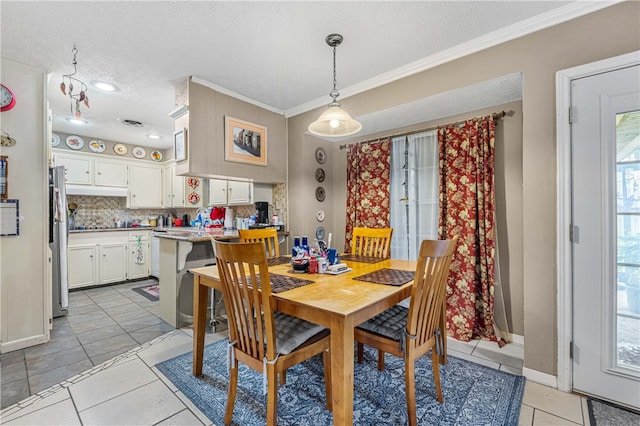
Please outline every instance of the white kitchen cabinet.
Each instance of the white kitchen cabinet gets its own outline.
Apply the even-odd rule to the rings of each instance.
[[[162,199],[162,169],[154,165],[132,165],[129,169],[129,187],[128,208],[159,208],[163,206]]]
[[[155,276],[153,277],[159,278],[160,274],[160,266],[159,262],[160,252],[160,242],[158,237],[151,235],[150,246],[150,252],[151,250],[150,258],[150,275]]]
[[[129,252],[128,256],[129,260],[129,271],[128,278],[131,279],[145,278],[149,276],[150,272],[150,231],[129,231]]]
[[[100,258],[100,284],[104,284],[123,281],[127,280],[127,242],[123,243],[114,243],[100,244],[99,248]]]
[[[194,178],[181,176],[177,176],[175,170],[175,163],[174,163],[163,168],[163,200],[165,208],[172,207],[187,207],[198,208],[203,206],[203,184],[204,180],[201,178]]]
[[[74,235],[71,235],[68,250],[68,283],[70,289],[88,286],[96,285],[98,282],[96,263],[96,256],[97,244],[72,245],[71,238]]]
[[[65,166],[66,171],[65,176],[67,185],[89,185],[119,187],[127,187],[128,183],[128,175],[127,177],[128,164],[121,161],[93,158],[85,154],[80,154],[67,153],[63,154],[56,154],[56,164]]]
[[[246,205],[252,203],[253,185],[251,182],[237,181],[231,181],[215,179],[209,179],[209,199],[208,204],[209,206],[218,205]]]

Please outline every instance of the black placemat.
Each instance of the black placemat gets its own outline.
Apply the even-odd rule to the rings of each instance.
[[[271,293],[279,293],[313,283],[314,281],[302,279],[294,277],[284,275],[274,274],[269,274],[270,278],[271,286]],[[250,277],[247,277],[247,281],[249,285],[251,285],[251,281]],[[258,274],[257,279],[259,287],[260,285],[260,277]]]
[[[340,261],[351,261],[363,263],[367,263],[371,264],[387,260],[386,258],[383,258],[371,256],[366,256],[346,253],[340,255]]]
[[[268,266],[274,266],[289,263],[291,259],[289,256],[279,256],[277,257],[267,258],[267,262]]]
[[[379,270],[356,277],[353,279],[357,280],[387,285],[400,286],[414,279],[415,271],[400,270],[388,268],[384,268]]]

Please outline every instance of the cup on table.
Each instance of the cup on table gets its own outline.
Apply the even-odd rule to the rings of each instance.
[[[328,250],[328,254],[327,259],[330,265],[332,265],[336,264],[337,253],[337,249],[333,248],[329,248]]]

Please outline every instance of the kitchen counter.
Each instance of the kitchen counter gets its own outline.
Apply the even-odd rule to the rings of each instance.
[[[111,232],[128,231],[145,230],[149,230],[162,229],[154,227],[146,226],[137,226],[139,227],[116,228],[104,228],[96,229],[98,228],[90,229],[76,229],[68,231],[71,234],[79,233],[96,232]]]
[[[155,228],[153,235],[159,238],[175,240],[180,241],[195,242],[210,241],[211,239],[226,240],[237,239],[239,236],[237,230],[225,230],[221,228],[205,228],[174,227],[170,228]]]

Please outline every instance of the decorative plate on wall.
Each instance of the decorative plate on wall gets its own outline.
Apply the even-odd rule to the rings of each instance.
[[[194,189],[198,187],[200,183],[199,178],[197,177],[189,177],[187,180],[188,185],[192,188]]]
[[[53,133],[52,134],[51,146],[53,146],[54,147],[59,145],[60,143],[60,138],[57,134]]]
[[[321,226],[316,229],[316,233],[315,233],[317,241],[318,240],[323,240],[325,236],[325,231],[324,227]]]
[[[123,155],[127,154],[128,150],[128,149],[125,144],[117,143],[119,144],[115,144],[113,148],[114,152],[119,155]]]
[[[315,191],[316,198],[318,201],[323,202],[325,199],[326,194],[324,188],[320,186],[316,188],[316,193]]]
[[[316,219],[320,222],[324,221],[325,217],[325,212],[322,210],[318,210],[316,213]]]
[[[141,147],[134,147],[132,151],[133,156],[140,159],[145,157],[146,155],[146,151]]]
[[[325,173],[323,169],[321,168],[317,168],[315,172],[315,177],[318,182],[323,182],[325,179]]]
[[[83,148],[84,146],[84,140],[80,137],[75,135],[71,135],[67,137],[65,142],[68,147],[75,150],[79,150]]]
[[[327,159],[327,155],[325,150],[321,147],[320,147],[316,149],[315,154],[316,161],[321,164],[323,164],[325,163]]]
[[[100,140],[94,139],[89,142],[89,148],[92,152],[99,153],[103,152],[105,150],[105,146],[104,142]]]
[[[153,150],[150,155],[152,160],[155,161],[161,161],[163,158],[163,156],[161,152],[157,150]]]

